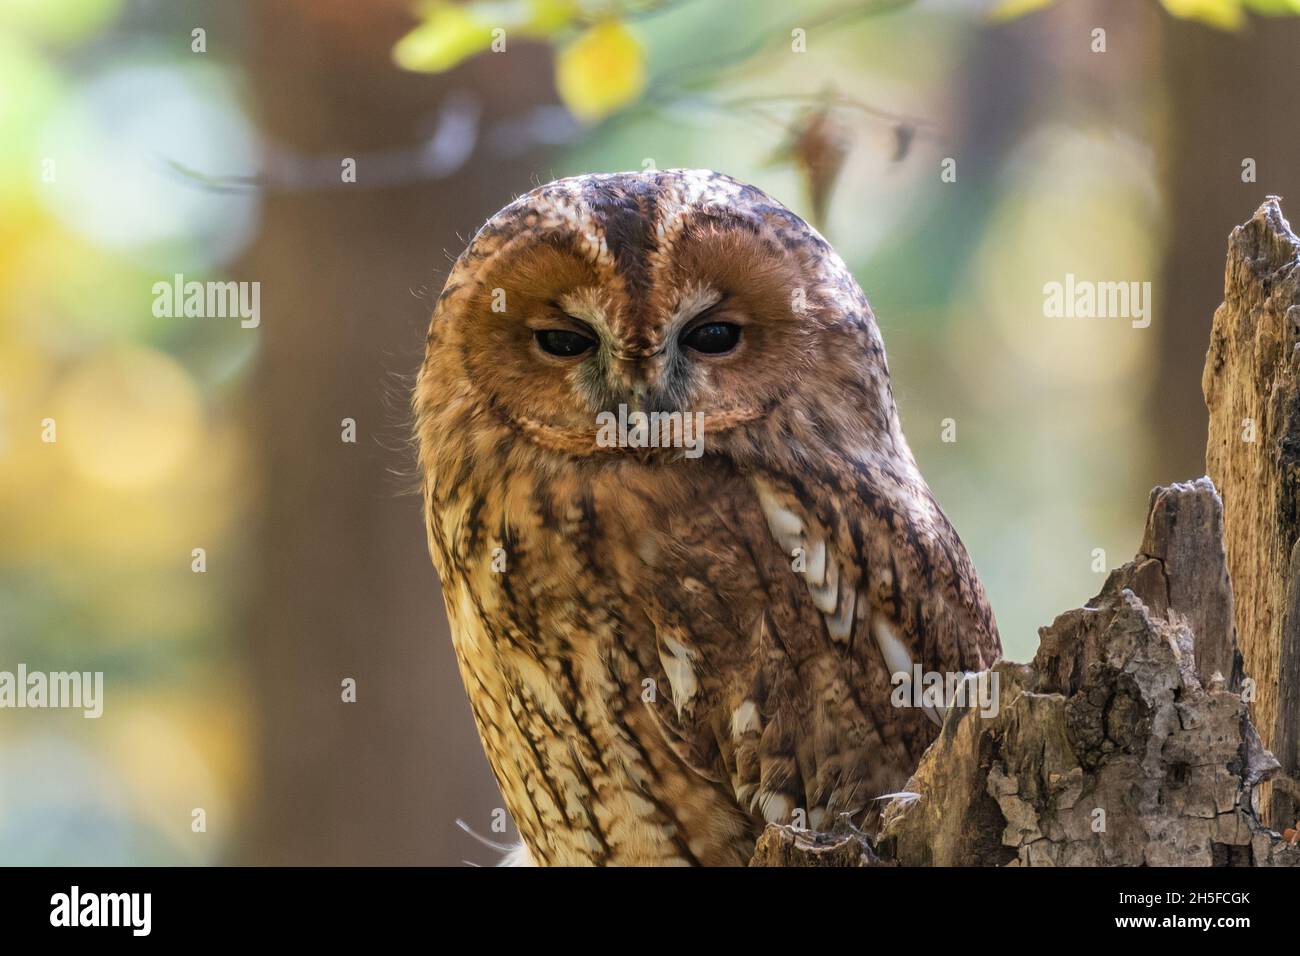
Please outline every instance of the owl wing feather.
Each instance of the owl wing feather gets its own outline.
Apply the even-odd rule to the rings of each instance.
[[[731,483],[732,493],[713,495],[714,504],[678,516],[645,597],[662,677],[669,693],[651,707],[676,754],[703,777],[728,783],[739,807],[759,820],[787,822],[801,809],[814,830],[842,813],[861,814],[879,795],[898,790],[937,731],[942,707],[899,708],[891,702],[894,674],[912,675],[913,665],[943,673],[983,670],[1001,654],[990,612],[966,552],[921,480],[885,467],[827,476],[757,475]]]

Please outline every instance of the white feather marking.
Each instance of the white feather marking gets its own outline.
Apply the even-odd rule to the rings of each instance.
[[[536,865],[532,859],[525,844],[521,843],[511,849],[498,865],[500,867],[532,867]]]
[[[761,810],[764,820],[769,823],[781,823],[790,817],[793,807],[791,799],[783,794],[769,792],[762,797],[761,804]]]
[[[826,567],[826,545],[823,539],[818,538],[810,542],[805,549],[805,577],[810,587],[821,586],[825,583]]]
[[[606,309],[600,290],[595,287],[581,287],[565,293],[559,299],[558,304],[565,313],[575,318],[583,320],[597,329],[607,331]]]
[[[733,712],[731,723],[732,738],[738,741],[744,734],[752,732],[757,734],[761,729],[757,707],[754,701],[746,700]]]
[[[829,615],[835,612],[838,602],[839,567],[837,558],[832,551],[827,555],[825,579],[821,586],[814,586],[809,582],[809,591],[814,604],[825,614]]]
[[[896,635],[892,624],[884,614],[876,614],[872,621],[872,632],[890,676],[903,674],[910,683],[912,673],[913,663],[907,648]]]
[[[854,590],[846,588],[841,593],[841,605],[838,613],[826,618],[828,632],[833,639],[840,641],[847,641],[851,635],[854,620],[853,616],[857,599],[857,594]]]
[[[690,320],[715,304],[721,299],[721,293],[709,286],[695,284],[691,284],[684,292],[671,319],[671,324],[675,325]]]
[[[502,858],[496,866],[503,867],[536,866],[529,854],[526,846],[523,842],[513,845],[508,845],[491,840],[475,832],[466,821],[457,818],[456,825],[479,843],[503,854]],[[465,861],[468,865],[479,866],[469,861]]]
[[[840,566],[835,550],[821,536],[806,540],[804,522],[796,512],[786,506],[768,483],[756,477],[754,484],[760,505],[773,536],[786,551],[801,549],[805,560],[803,574],[812,602],[825,617],[828,632],[834,641],[847,641],[852,633],[855,607],[859,604],[858,597]],[[844,588],[840,587],[842,577]]]
[[[899,792],[887,793],[873,798],[873,801],[881,801],[898,799],[905,804],[909,804],[921,799],[920,794],[909,791],[897,791]]]
[[[799,516],[782,504],[767,483],[760,480],[754,481],[760,504],[772,533],[787,551],[802,546],[803,524]]]
[[[665,636],[661,638],[664,646],[671,654],[666,656],[661,648],[660,660],[670,684],[673,703],[679,718],[683,707],[694,697],[698,690],[698,682],[691,663],[689,650],[673,638]]]

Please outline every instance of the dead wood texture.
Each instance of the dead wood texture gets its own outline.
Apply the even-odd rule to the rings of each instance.
[[[870,839],[842,821],[832,832],[815,834],[771,825],[760,841],[751,866],[989,865],[1137,865],[1300,866],[1300,849],[1276,830],[1296,827],[1294,796],[1300,717],[1300,545],[1297,457],[1300,453],[1300,356],[1300,245],[1271,198],[1229,242],[1225,300],[1216,314],[1204,380],[1210,423],[1206,478],[1153,490],[1140,550],[1133,560],[1110,574],[1100,594],[1040,631],[1040,649],[1030,664],[998,663],[996,712],[954,706],[902,795],[885,806],[879,833]],[[1276,775],[1279,783],[1268,797],[1263,785]]]
[[[1283,217],[1277,199],[1270,199],[1230,237],[1225,282],[1225,300],[1216,313],[1202,385],[1210,415],[1206,469],[1223,498],[1228,569],[1238,596],[1234,619],[1247,677],[1255,684],[1251,715],[1262,740],[1278,757],[1286,777],[1294,779],[1300,771],[1300,649],[1297,583],[1300,579],[1297,548],[1300,531],[1300,386],[1298,375],[1300,332],[1300,243]],[[1276,826],[1294,825],[1297,809],[1292,790],[1264,788],[1261,815]]]

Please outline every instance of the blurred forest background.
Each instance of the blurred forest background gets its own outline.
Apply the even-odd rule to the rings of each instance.
[[[923,471],[975,557],[1013,659],[1032,656],[1038,626],[1097,592],[1108,569],[1133,555],[1152,485],[1203,474],[1205,419],[1199,384],[1228,232],[1270,193],[1300,197],[1300,138],[1294,75],[1300,38],[1293,0],[884,0],[789,2],[519,0],[462,6],[401,0],[0,0],[0,669],[104,670],[105,713],[0,710],[0,863],[452,864],[495,859],[454,823],[488,834],[499,799],[475,734],[454,662],[406,449],[405,382],[418,366],[430,310],[451,261],[484,218],[536,183],[579,172],[701,165],[753,182],[809,217],[825,206],[820,226],[862,282],[882,326],[904,424]],[[1152,324],[1044,318],[1043,285],[1066,277],[1155,283]],[[261,282],[261,321],[154,317],[152,285],[174,276]],[[357,703],[341,702],[340,682],[356,679]],[[341,441],[342,419],[356,419],[357,443]],[[57,420],[58,442],[41,441],[45,418]],[[956,159],[956,182],[941,180],[943,159]],[[206,571],[192,571],[194,548],[206,550]]]

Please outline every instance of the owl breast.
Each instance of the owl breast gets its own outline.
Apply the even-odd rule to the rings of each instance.
[[[744,865],[756,836],[755,820],[737,807],[723,781],[706,779],[679,757],[658,715],[686,682],[700,691],[700,678],[676,668],[677,686],[667,678],[642,593],[671,549],[671,528],[653,528],[625,506],[626,479],[586,482],[577,474],[558,477],[541,486],[515,478],[483,494],[463,487],[433,509],[444,594],[459,664],[483,744],[509,809],[535,862],[547,865]],[[641,499],[647,516],[670,503]]]
[[[824,827],[840,812],[861,816],[878,796],[899,789],[934,730],[921,710],[899,710],[891,704],[890,667],[870,636],[859,646],[832,638],[799,564],[773,536],[752,477],[717,463],[684,463],[677,477],[629,466],[585,476],[577,470],[538,485],[517,477],[475,492],[463,488],[437,510],[436,531],[451,562],[442,569],[456,649],[482,739],[512,815],[538,863],[553,864],[744,865],[765,821]]]

